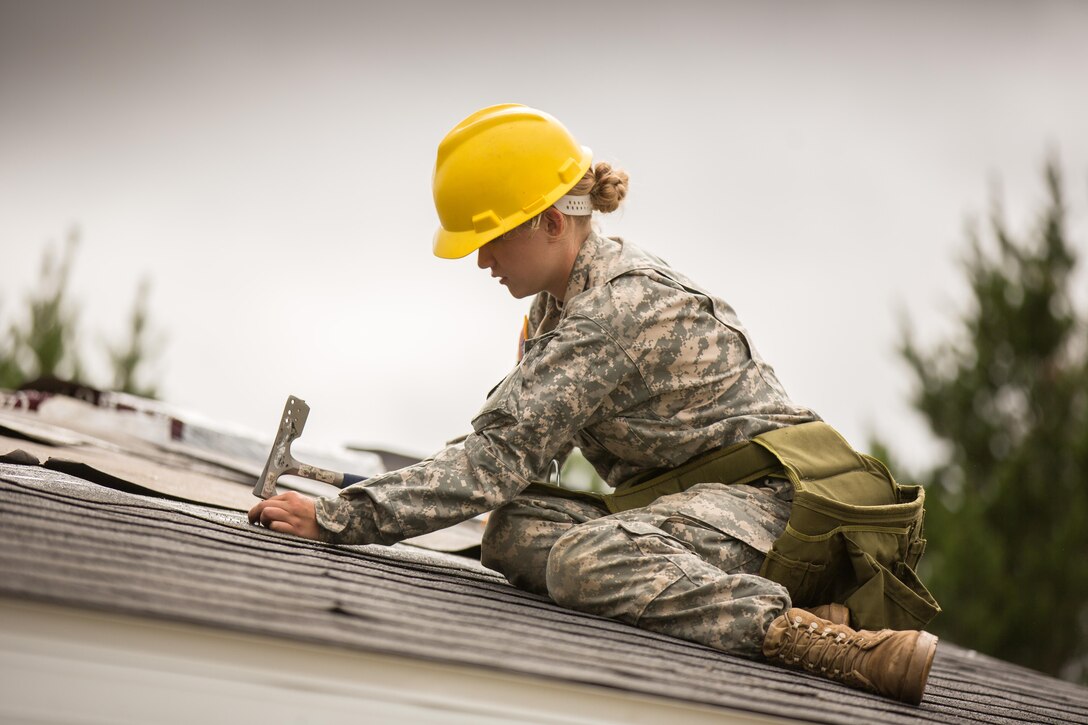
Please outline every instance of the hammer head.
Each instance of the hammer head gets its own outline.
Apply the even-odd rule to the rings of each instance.
[[[252,491],[256,497],[266,499],[276,495],[276,482],[281,475],[288,473],[297,473],[299,464],[291,455],[290,447],[293,440],[300,436],[309,413],[309,407],[305,401],[294,396],[288,396],[272,448],[261,475]]]

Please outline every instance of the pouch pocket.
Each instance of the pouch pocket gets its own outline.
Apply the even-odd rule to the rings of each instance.
[[[924,538],[916,538],[909,543],[907,550],[907,554],[905,558],[905,565],[911,569],[915,569],[926,548],[927,540]]]
[[[857,628],[875,630],[887,628],[899,630],[910,629],[923,629],[940,611],[939,605],[911,568],[904,565],[897,566],[898,576],[867,553],[862,550],[848,538],[843,537],[851,560],[857,580],[861,585],[843,601],[851,611]]]
[[[788,591],[795,606],[805,606],[822,604],[828,601],[826,592],[828,588],[825,578],[826,564],[818,562],[803,561],[786,557],[772,549],[768,552],[761,568],[760,575],[784,586]]]

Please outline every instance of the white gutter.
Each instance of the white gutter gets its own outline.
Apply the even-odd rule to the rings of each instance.
[[[0,722],[101,724],[145,723],[315,723],[338,722],[393,723],[644,723],[648,725],[716,723],[766,724],[791,722],[603,688],[466,666],[458,666],[207,628],[195,625],[93,611],[0,597]]]

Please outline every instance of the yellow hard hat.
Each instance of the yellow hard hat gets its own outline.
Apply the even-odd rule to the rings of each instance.
[[[570,132],[556,119],[547,113],[518,104],[503,104],[485,108],[469,116],[452,129],[439,145],[433,177],[433,196],[441,227],[435,232],[433,247],[436,256],[444,258],[463,258],[500,235],[531,219],[564,196],[585,174],[592,162],[592,150],[578,144]]]

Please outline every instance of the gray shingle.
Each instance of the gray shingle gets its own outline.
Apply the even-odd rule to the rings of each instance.
[[[249,526],[243,514],[120,492],[41,468],[0,464],[0,594],[94,609],[175,620],[342,647],[494,669],[674,698],[718,707],[815,722],[1088,722],[1088,690],[942,642],[922,707],[913,708],[769,665],[729,656],[707,648],[558,607],[546,599],[511,588],[502,578],[468,559],[405,547],[331,547]]]

